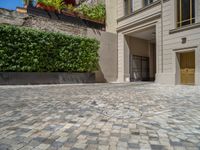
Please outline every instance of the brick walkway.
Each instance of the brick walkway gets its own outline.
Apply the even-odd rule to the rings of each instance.
[[[186,86],[170,86],[158,85],[151,83],[131,83],[129,84],[108,84],[86,85],[29,86],[14,86],[0,87],[0,150],[16,150],[14,149],[27,150],[31,149],[38,150],[43,150],[47,149],[52,150],[58,149],[69,150],[127,150],[169,150],[200,150],[200,87]]]

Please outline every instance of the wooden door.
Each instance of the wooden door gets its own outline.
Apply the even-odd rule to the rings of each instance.
[[[181,53],[180,56],[180,68],[181,74],[180,72],[181,76],[181,84],[190,85],[194,85],[195,81],[195,52],[189,52],[185,53]]]

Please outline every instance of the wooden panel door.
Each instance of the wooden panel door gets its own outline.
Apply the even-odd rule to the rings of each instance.
[[[180,63],[181,79],[181,84],[190,85],[194,85],[195,81],[195,52],[189,52],[185,53],[181,53],[180,56]]]

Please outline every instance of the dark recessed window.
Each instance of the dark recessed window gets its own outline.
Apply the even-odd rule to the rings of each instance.
[[[128,15],[132,13],[133,9],[132,8],[133,0],[124,0],[124,4],[125,8],[124,6],[125,15]]]
[[[144,0],[144,6],[146,6],[154,2],[152,1],[154,0]]]
[[[195,23],[195,0],[177,0],[177,27],[179,27]]]

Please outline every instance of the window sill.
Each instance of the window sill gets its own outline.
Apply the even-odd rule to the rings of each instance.
[[[200,23],[195,23],[193,24],[181,27],[179,27],[175,29],[173,29],[169,31],[169,34],[172,34],[185,31],[193,29],[198,28],[200,27]]]

